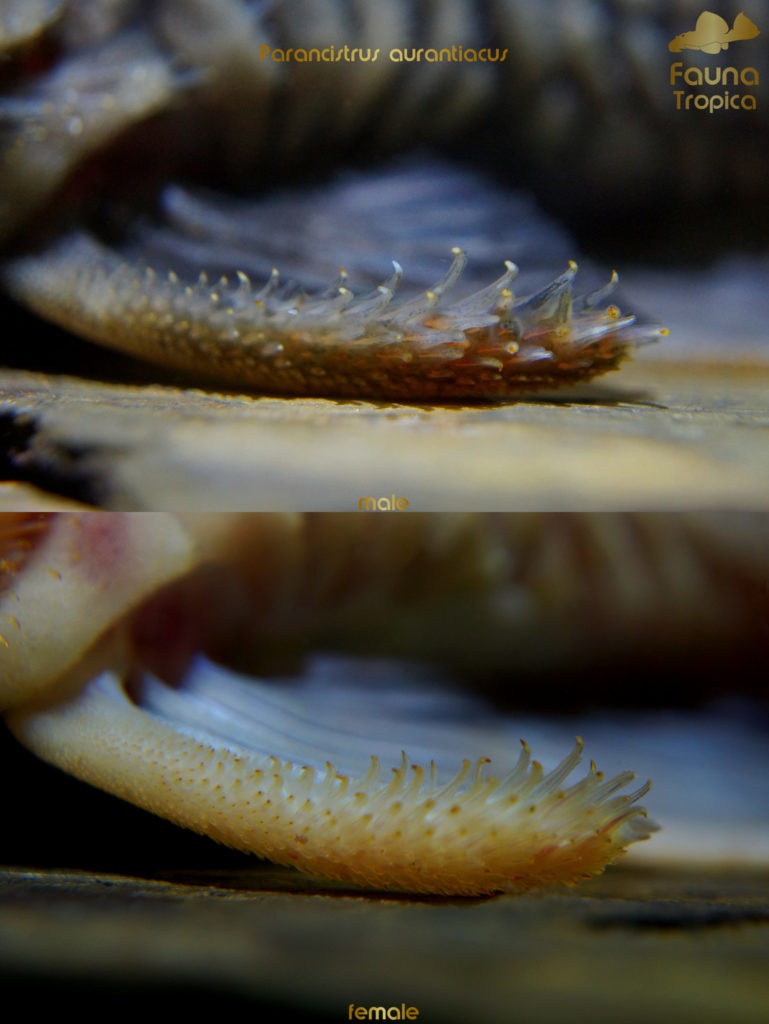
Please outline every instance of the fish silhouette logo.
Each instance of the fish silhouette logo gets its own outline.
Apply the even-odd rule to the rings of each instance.
[[[751,39],[759,35],[760,31],[756,25],[742,13],[737,14],[731,29],[726,21],[718,15],[705,10],[698,18],[694,30],[677,35],[669,44],[669,51],[678,52],[684,49],[700,50],[709,54],[714,54],[727,49],[730,43]]]

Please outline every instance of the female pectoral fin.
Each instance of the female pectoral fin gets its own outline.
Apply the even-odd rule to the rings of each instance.
[[[38,697],[69,671],[96,641],[150,593],[189,569],[193,558],[193,544],[175,517],[161,513],[88,513],[8,514],[0,519],[0,710]]]
[[[300,757],[289,762],[270,755],[268,748],[231,741],[177,720],[174,707],[184,696],[169,701],[145,694],[135,703],[143,684],[131,676],[128,691],[118,674],[108,668],[63,699],[34,707],[31,703],[9,712],[9,725],[20,741],[48,762],[145,809],[227,845],[315,875],[378,889],[463,895],[525,890],[553,883],[569,884],[599,872],[629,844],[646,837],[655,829],[636,802],[648,791],[648,783],[628,795],[618,795],[633,777],[628,771],[606,781],[594,766],[576,784],[566,781],[581,760],[582,742],[547,775],[524,746],[516,765],[500,777],[489,775],[487,758],[462,762],[453,778],[441,778],[434,763],[411,764],[404,753],[397,768],[372,756],[368,770],[340,771],[331,763]],[[289,734],[306,727],[305,715],[291,719]],[[260,704],[266,715],[275,714],[272,700]]]

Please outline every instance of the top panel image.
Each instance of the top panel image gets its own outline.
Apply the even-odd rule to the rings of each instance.
[[[766,508],[769,503],[769,225],[766,175],[769,2],[705,10],[694,2],[472,0],[324,0],[160,0],[15,0],[0,13],[0,297],[4,328],[0,370],[0,506],[7,510],[83,505],[113,509],[295,511],[596,511]]]

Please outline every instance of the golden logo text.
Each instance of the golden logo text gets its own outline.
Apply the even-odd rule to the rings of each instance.
[[[753,110],[757,108],[756,96],[750,92],[730,92],[727,88],[738,88],[742,86],[749,88],[757,87],[760,83],[758,70],[752,66],[739,69],[731,66],[723,67],[686,67],[682,61],[676,61],[670,67],[670,84],[674,87],[674,95],[676,102],[676,110],[689,109],[706,110],[710,113],[725,109],[740,110]],[[684,84],[699,91],[688,91],[682,88],[675,88]],[[722,91],[715,91],[714,87],[721,87]]]
[[[346,44],[337,46],[333,45],[322,48],[275,48],[263,43],[260,47],[259,62],[269,61],[280,63],[332,63],[377,62],[382,52],[379,48],[350,47]],[[455,44],[450,47],[436,48],[392,48],[382,57],[396,63],[493,63],[507,61],[508,49],[486,47],[478,49]]]
[[[419,1011],[416,1007],[404,1005],[386,1007],[382,1006],[365,1007],[348,1004],[348,1020],[414,1020],[418,1018]]]
[[[394,494],[389,497],[382,497],[378,498],[368,497],[359,498],[358,511],[383,511],[406,510],[410,502],[404,497],[396,497]]]

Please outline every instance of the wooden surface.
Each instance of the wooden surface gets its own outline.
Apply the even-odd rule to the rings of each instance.
[[[10,370],[0,376],[0,407],[14,452],[8,477],[114,508],[356,511],[361,497],[406,497],[410,510],[481,511],[630,509],[763,508],[769,505],[769,364],[663,363],[642,356],[606,378],[570,391],[502,404],[428,407],[367,402],[255,397],[162,385],[105,384],[87,379]],[[34,501],[22,492],[5,496],[2,507]]]
[[[162,878],[47,870],[4,869],[0,875],[0,953],[6,994],[23,984],[29,1004],[68,997],[92,1005],[102,992],[113,1006],[168,1008],[179,1014],[209,1006],[268,1019],[347,1020],[349,1005],[417,1006],[420,1021],[477,1022],[623,1021],[764,1022],[769,1014],[769,874],[763,873],[646,871],[617,867],[579,888],[563,892],[475,901],[411,899],[333,891],[274,868],[256,866],[239,872],[206,871]]]

